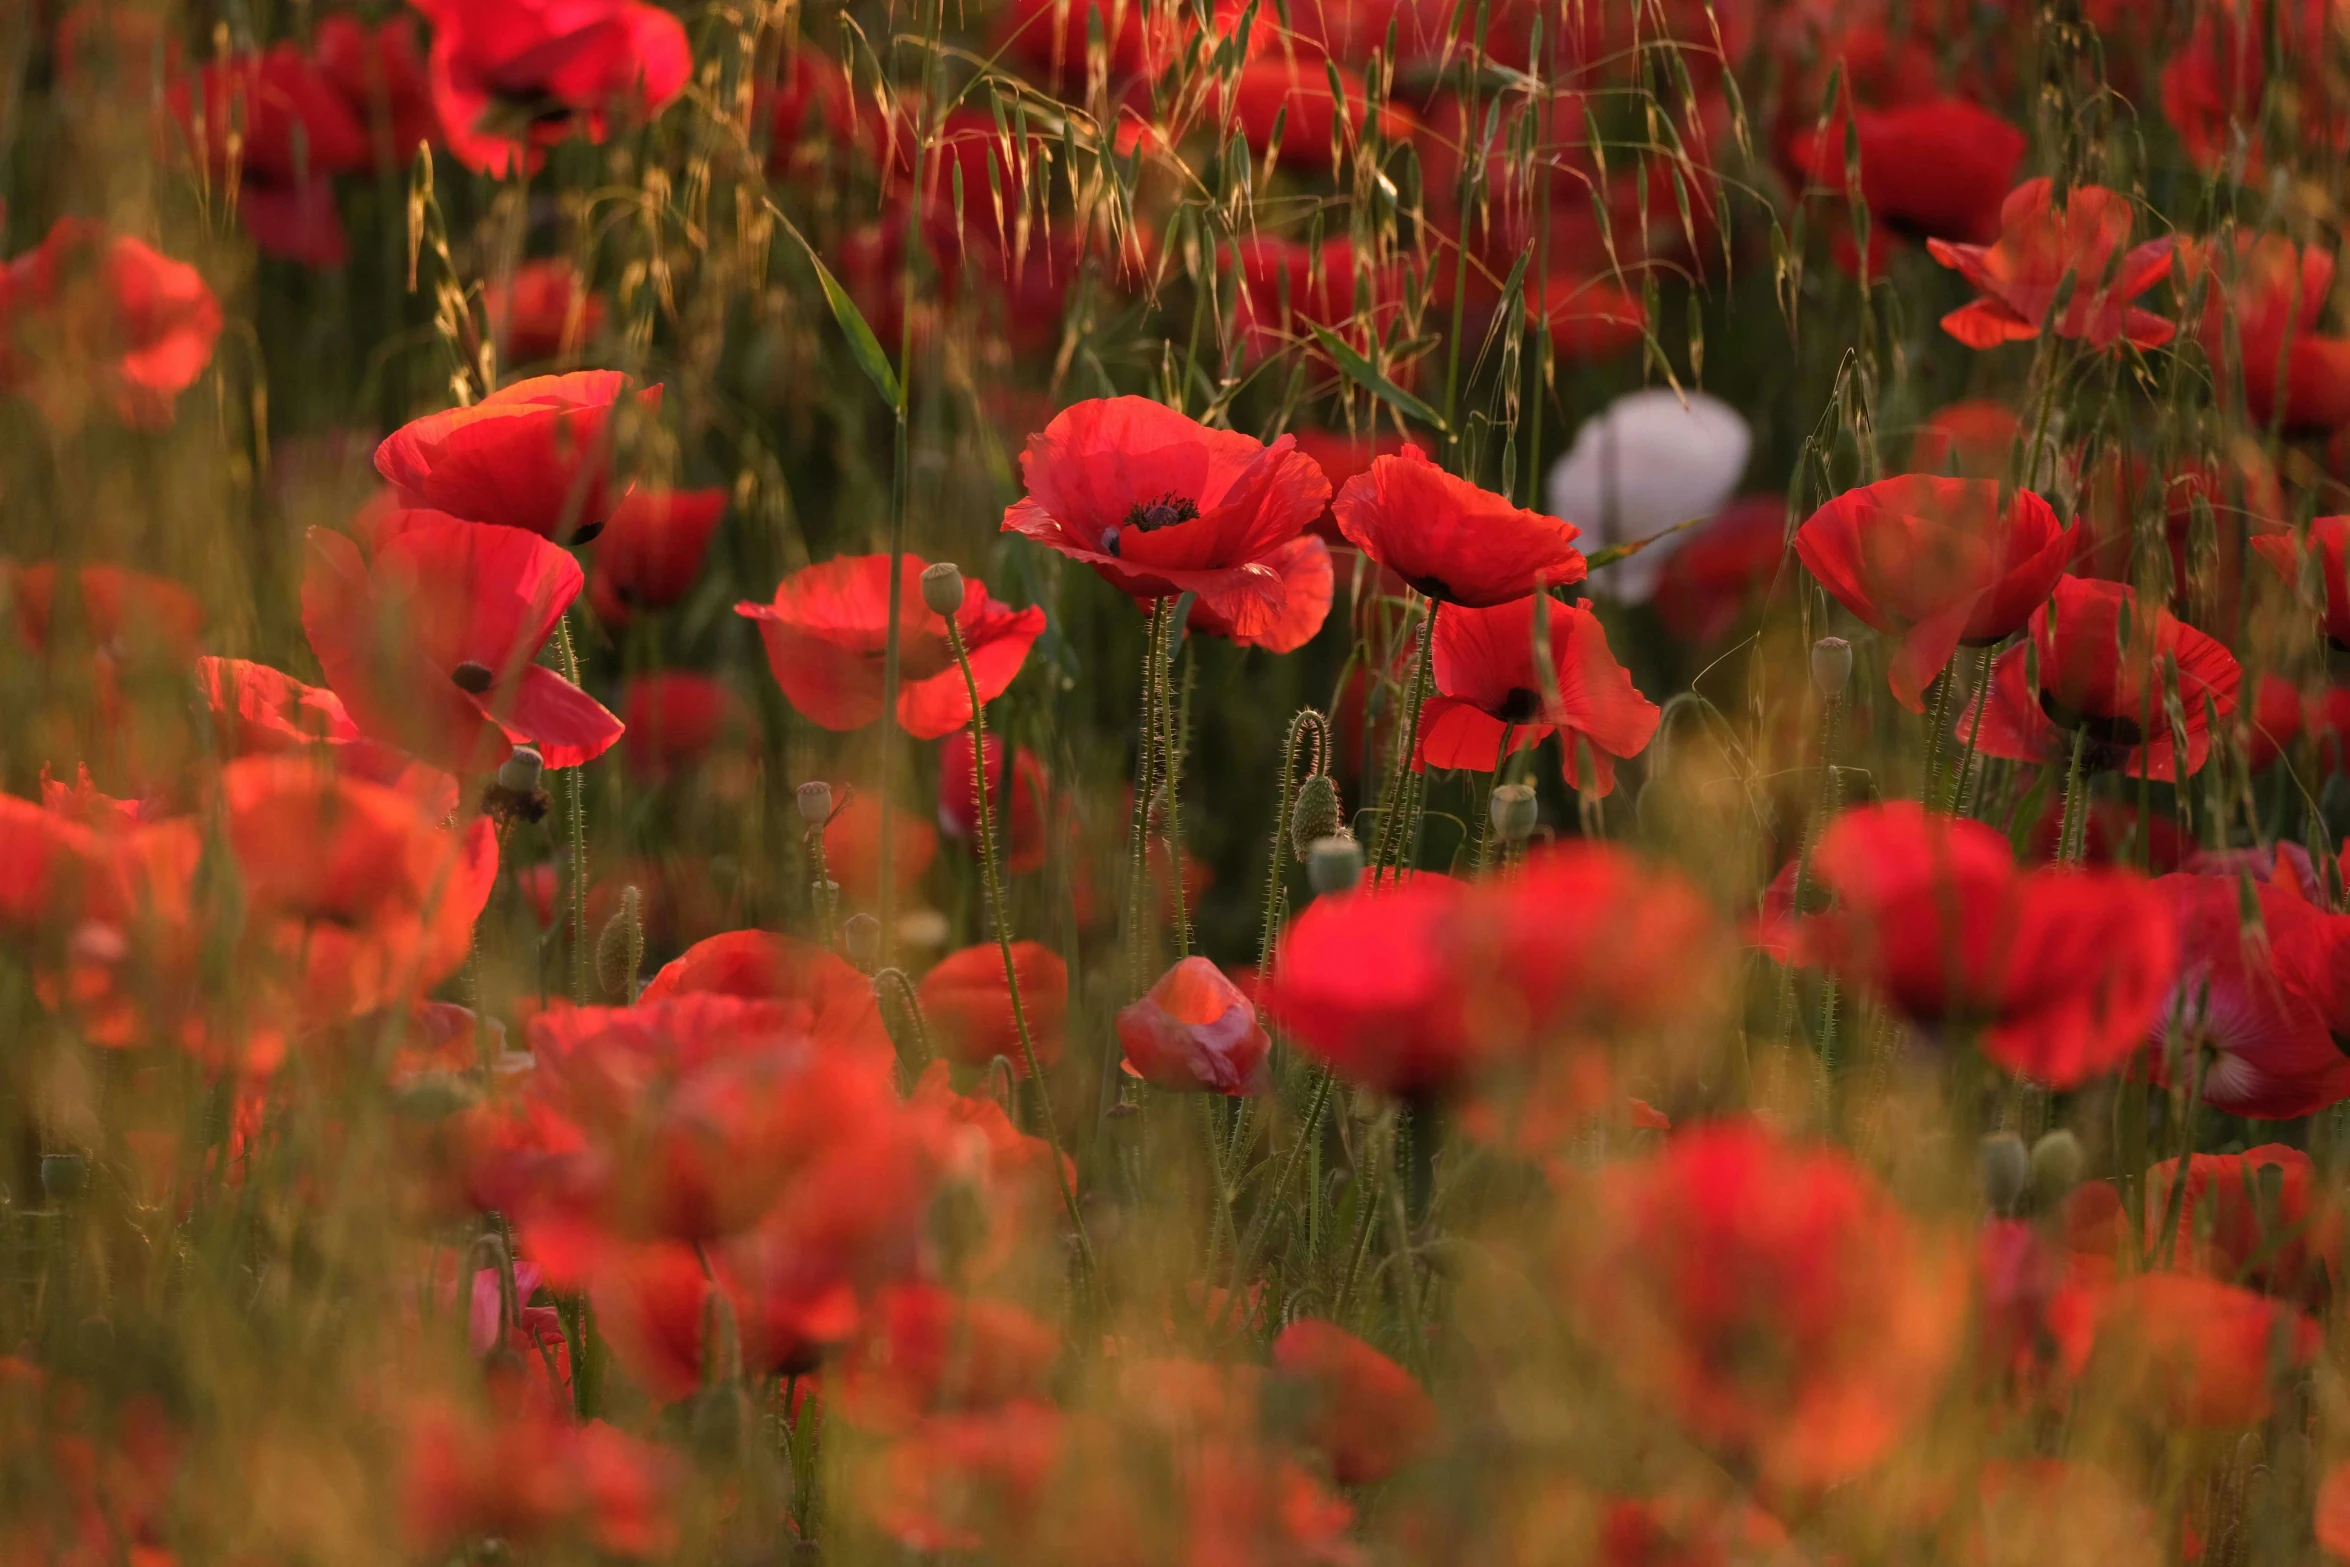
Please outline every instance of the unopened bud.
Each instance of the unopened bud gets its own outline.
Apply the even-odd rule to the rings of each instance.
[[[1814,685],[1822,695],[1832,701],[1841,698],[1849,684],[1853,660],[1851,645],[1847,639],[1832,636],[1819,638],[1811,649],[1811,672]]]
[[[605,994],[623,1002],[633,1002],[633,987],[644,955],[644,935],[640,911],[641,895],[633,885],[623,889],[619,909],[607,920],[600,935],[596,953],[597,978]]]
[[[1491,790],[1488,805],[1490,823],[1502,841],[1513,846],[1523,843],[1530,837],[1537,822],[1538,804],[1534,787],[1523,784],[1501,784]]]
[[[1329,895],[1350,890],[1360,881],[1363,867],[1363,855],[1360,843],[1350,836],[1333,836],[1322,837],[1311,844],[1307,861],[1309,882],[1316,895]]]
[[[832,792],[829,784],[822,781],[809,781],[798,786],[796,797],[798,812],[804,823],[812,827],[821,827],[829,818],[832,811]]]
[[[1298,789],[1292,807],[1289,828],[1296,855],[1301,860],[1306,859],[1309,845],[1340,833],[1341,801],[1335,781],[1327,774],[1317,773],[1308,777]]]
[[[920,575],[920,585],[923,601],[932,612],[944,616],[953,616],[961,609],[966,593],[963,576],[958,565],[951,562],[939,562],[927,566]]]
[[[2085,1163],[2085,1155],[2079,1140],[2071,1131],[2059,1128],[2040,1138],[2030,1152],[2031,1187],[2038,1202],[2045,1207],[2061,1201],[2080,1180]]]
[[[1979,1174],[1985,1203],[1996,1214],[2012,1214],[2019,1207],[2031,1175],[2030,1159],[2021,1138],[2012,1133],[1994,1133],[1983,1138],[1979,1150]]]
[[[498,770],[497,782],[503,788],[519,794],[528,794],[539,787],[544,768],[543,756],[531,746],[517,746]]]
[[[850,916],[843,924],[843,938],[849,960],[859,969],[870,972],[880,961],[881,924],[874,914],[861,912]]]

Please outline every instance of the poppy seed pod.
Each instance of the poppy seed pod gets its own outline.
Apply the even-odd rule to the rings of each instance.
[[[1522,784],[1504,784],[1494,787],[1489,796],[1488,808],[1491,825],[1503,842],[1513,846],[1524,843],[1531,835],[1538,819],[1538,803],[1533,786]]]
[[[920,574],[920,585],[923,601],[932,612],[944,616],[954,616],[962,607],[965,597],[965,585],[959,566],[951,562],[937,562],[925,567]]]
[[[501,787],[519,794],[528,794],[539,787],[544,768],[543,756],[535,748],[528,746],[516,746],[506,761],[498,768],[497,781]]]
[[[2079,1141],[2071,1131],[2059,1128],[2044,1135],[2032,1147],[2029,1160],[2031,1189],[2043,1209],[2064,1197],[2079,1183],[2086,1157]]]
[[[1341,828],[1341,799],[1335,781],[1328,774],[1317,773],[1308,777],[1297,791],[1290,818],[1290,834],[1297,858],[1302,861],[1307,858],[1310,846],[1323,839],[1338,835]]]
[[[798,813],[805,824],[812,827],[820,827],[830,819],[833,803],[830,785],[822,780],[806,782],[797,787],[796,797]]]
[[[628,1002],[633,1002],[633,987],[642,965],[645,941],[641,913],[641,893],[631,885],[622,891],[620,906],[603,927],[596,947],[596,969],[599,983],[606,995]]]
[[[2031,1176],[2031,1162],[2022,1140],[2013,1133],[1993,1133],[1982,1138],[1979,1153],[1979,1172],[1984,1201],[1995,1214],[2012,1214],[2019,1207]]]
[[[1309,882],[1315,894],[1324,896],[1349,890],[1359,882],[1363,866],[1362,846],[1353,837],[1332,835],[1312,842],[1308,858]]]
[[[1830,636],[1819,638],[1813,645],[1811,652],[1811,674],[1814,685],[1823,696],[1831,701],[1840,699],[1848,687],[1853,663],[1852,649],[1848,639]]]
[[[843,936],[847,954],[852,964],[864,971],[871,971],[879,961],[881,928],[877,917],[869,913],[860,912],[849,917],[843,924]]]

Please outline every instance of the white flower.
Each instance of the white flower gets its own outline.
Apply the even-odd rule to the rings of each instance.
[[[1584,530],[1587,551],[1640,540],[1687,521],[1714,516],[1736,492],[1751,451],[1752,435],[1746,420],[1727,404],[1700,391],[1683,395],[1654,387],[1622,396],[1581,427],[1569,451],[1552,469],[1546,485],[1550,511]],[[1672,534],[1601,572],[1594,582],[1625,602],[1643,602],[1651,595],[1667,558],[1689,535]]]

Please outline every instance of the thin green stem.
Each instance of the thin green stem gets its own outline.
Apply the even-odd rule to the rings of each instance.
[[[570,990],[574,1004],[585,1005],[591,1001],[592,956],[587,935],[587,846],[585,816],[585,763],[565,769],[569,866]],[[581,672],[568,610],[557,621],[558,648],[565,678],[577,688]]]
[[[2059,859],[2062,864],[2078,864],[2084,851],[2086,807],[2083,766],[2087,735],[2085,730],[2075,730],[2065,786],[2064,805],[2059,838]]]
[[[1414,777],[1410,766],[1416,750],[1421,712],[1431,675],[1432,638],[1441,602],[1430,600],[1428,613],[1422,624],[1416,660],[1405,689],[1405,711],[1387,787],[1382,796],[1383,815],[1373,857],[1373,884],[1389,869],[1399,869],[1403,854],[1408,845]]]
[[[1138,995],[1150,984],[1148,925],[1148,827],[1150,803],[1155,790],[1156,757],[1161,733],[1157,719],[1159,641],[1164,601],[1154,601],[1146,628],[1146,643],[1139,696],[1141,706],[1133,808],[1130,829],[1126,946],[1129,971],[1129,995]]]
[[[1183,884],[1184,847],[1179,800],[1185,705],[1177,701],[1173,670],[1181,627],[1177,622],[1178,599],[1161,599],[1159,611],[1158,709],[1165,728],[1160,750],[1164,792],[1174,939],[1178,959],[1190,956],[1190,936],[1186,894]]]

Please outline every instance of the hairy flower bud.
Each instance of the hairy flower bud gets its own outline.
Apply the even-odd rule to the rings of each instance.
[[[1308,777],[1298,789],[1292,807],[1289,830],[1296,857],[1301,861],[1306,859],[1311,845],[1324,838],[1338,835],[1341,830],[1342,803],[1335,781],[1327,774],[1317,773]]]
[[[618,909],[607,921],[599,937],[596,953],[596,971],[603,993],[625,1003],[633,1001],[636,978],[642,967],[645,943],[641,913],[641,895],[635,886],[624,887]]]
[[[931,611],[944,617],[951,617],[959,611],[965,598],[964,578],[958,565],[951,562],[939,562],[927,566],[920,575],[920,585],[923,601]]]
[[[2038,1203],[2046,1207],[2062,1200],[2079,1181],[2085,1164],[2085,1154],[2078,1139],[2071,1131],[2061,1128],[2043,1135],[2030,1151],[2031,1189]]]
[[[1852,647],[1847,639],[1832,636],[1818,638],[1811,649],[1811,674],[1814,685],[1822,695],[1831,701],[1840,699],[1849,685],[1853,662]]]
[[[803,822],[810,827],[821,827],[831,816],[833,805],[832,791],[828,783],[819,780],[806,782],[798,786],[796,800],[798,812]]]
[[[520,794],[527,794],[538,788],[544,769],[543,756],[534,748],[526,745],[515,747],[508,759],[500,767],[497,774],[497,783],[502,787]]]
[[[1327,836],[1313,842],[1309,850],[1308,865],[1309,882],[1316,895],[1327,895],[1351,889],[1359,882],[1363,867],[1363,855],[1360,843],[1350,836]]]
[[[1491,790],[1488,804],[1489,818],[1495,831],[1504,843],[1514,846],[1524,843],[1531,835],[1537,822],[1538,808],[1535,790],[1526,784],[1502,784]]]
[[[879,961],[881,930],[879,919],[871,913],[860,912],[852,915],[844,923],[842,929],[847,955],[851,963],[862,971],[871,972]]]
[[[1987,1135],[1982,1139],[1979,1151],[1979,1174],[1985,1203],[1995,1214],[2012,1214],[2020,1205],[2031,1177],[2030,1158],[2020,1137],[2003,1132]]]

